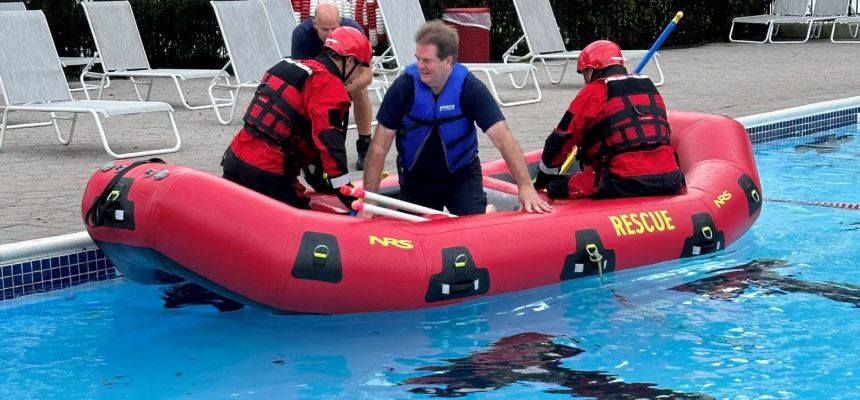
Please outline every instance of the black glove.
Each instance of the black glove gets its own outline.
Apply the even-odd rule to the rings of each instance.
[[[569,176],[557,175],[549,181],[547,188],[547,194],[550,198],[557,199],[569,198]]]
[[[315,164],[304,168],[304,176],[307,183],[318,193],[333,193],[334,191],[329,181],[325,175],[323,167]]]
[[[544,173],[544,172],[539,170],[535,178],[533,185],[536,190],[546,189],[549,185],[550,181],[554,179],[554,177],[558,177],[558,175]]]
[[[341,192],[340,187],[336,192],[338,198],[347,208],[351,210],[353,201],[358,200],[358,198],[350,195],[346,195]],[[350,182],[343,186],[347,186],[353,189],[353,184]]]

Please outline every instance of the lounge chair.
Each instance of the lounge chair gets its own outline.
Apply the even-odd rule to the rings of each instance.
[[[266,12],[261,2],[255,1],[211,1],[228,54],[229,60],[222,70],[232,66],[235,79],[235,83],[213,81],[209,87],[209,93],[212,104],[229,100],[232,104],[229,114],[225,116],[215,107],[216,115],[220,123],[228,124],[232,121],[235,111],[239,93],[243,89],[256,89],[266,71],[282,60],[281,55],[273,35],[263,35],[258,32],[260,21],[267,21]],[[220,99],[215,96],[215,90],[230,92],[230,99]]]
[[[64,68],[71,67],[83,67],[83,71],[81,75],[81,87],[71,89],[72,92],[85,90],[88,88],[96,88],[96,85],[86,83],[84,79],[87,77],[98,76],[100,79],[100,74],[91,71],[93,66],[100,63],[100,60],[96,57],[73,57],[67,56],[65,57],[60,57],[60,62]],[[0,11],[26,11],[26,5],[22,2],[8,2],[4,3],[0,3]],[[109,85],[109,81],[106,85]]]
[[[258,0],[263,4],[266,16],[272,30],[278,50],[282,57],[286,58],[290,57],[292,42],[292,34],[294,30],[298,25],[290,0]]]
[[[214,107],[221,107],[230,105],[224,102],[216,105],[208,104],[192,106],[186,101],[181,82],[191,79],[229,80],[229,76],[224,70],[206,69],[151,69],[140,35],[131,6],[127,1],[99,1],[97,2],[81,2],[89,24],[104,71],[103,83],[109,77],[122,77],[130,79],[138,99],[142,101],[149,100],[152,90],[153,79],[158,78],[170,79],[174,82],[183,106],[193,110]],[[145,98],[141,95],[137,85],[144,85],[148,87]],[[97,98],[100,99],[105,85],[101,84]],[[139,81],[135,79],[143,79],[146,81]]]
[[[92,115],[106,152],[114,158],[127,158],[174,152],[180,149],[181,140],[174,120],[172,107],[166,103],[157,102],[73,100],[55,48],[46,19],[41,11],[0,12],[0,79],[3,83],[3,93],[5,101],[0,128],[0,151],[2,148],[6,129],[40,126],[46,123],[8,125],[9,113],[16,111],[48,112],[59,140],[64,146],[70,143],[73,136],[78,114],[85,113]],[[176,140],[174,147],[118,154],[112,150],[102,126],[101,119],[121,115],[139,114],[150,112],[166,112]],[[65,139],[57,123],[57,119],[71,119],[71,127]],[[72,117],[60,117],[56,113],[71,113]]]
[[[771,5],[771,13],[767,14],[737,17],[733,19],[729,34],[729,39],[731,42],[752,43],[764,43],[769,41],[774,33],[775,26],[772,22],[779,19],[787,18],[804,17],[808,15],[810,11],[810,0],[774,0]],[[764,38],[760,41],[756,40],[740,39],[734,37],[734,32],[736,24],[757,25],[764,25],[768,28]]]
[[[847,16],[849,4],[851,0],[815,0],[812,9],[811,15],[807,16],[779,18],[771,21],[770,33],[768,40],[771,43],[803,43],[807,41],[812,37],[819,37],[825,23],[831,23],[837,18]],[[805,37],[801,40],[773,40],[781,25],[803,25],[807,26]]]
[[[543,97],[534,72],[536,68],[532,65],[526,64],[478,63],[462,63],[471,71],[484,73],[494,98],[501,106],[512,106],[539,102]],[[379,10],[382,14],[385,25],[390,46],[398,66],[397,73],[401,72],[410,64],[414,62],[415,46],[414,36],[420,27],[426,22],[420,4],[417,0],[378,0]],[[514,74],[523,74],[523,84],[518,85],[517,88],[522,88],[530,77],[536,91],[536,96],[525,100],[509,101],[503,101],[499,95],[493,77],[501,74],[507,74],[514,83]]]
[[[855,15],[855,16],[836,18],[833,22],[833,28],[831,32],[831,41],[834,43],[860,43],[860,38],[858,38],[858,34],[860,34],[860,16]],[[836,35],[837,29],[841,25],[847,25],[848,31],[851,39],[845,39],[843,38],[837,39]]]
[[[524,34],[503,54],[503,61],[507,63],[524,61],[532,64],[537,61],[542,63],[552,84],[559,84],[563,79],[569,63],[579,58],[580,51],[567,51],[551,6],[548,0],[513,0],[516,11]],[[647,54],[647,50],[624,50],[622,53],[625,59],[642,58]],[[658,60],[659,54],[655,53],[653,60],[654,65],[659,76],[659,80],[655,81],[655,85],[659,86],[663,84],[665,79]],[[524,40],[528,48],[528,52],[523,55],[514,55],[515,51]],[[562,69],[559,77],[554,77],[550,69],[551,65],[556,66],[561,65]],[[547,61],[561,61],[561,64],[551,64]]]

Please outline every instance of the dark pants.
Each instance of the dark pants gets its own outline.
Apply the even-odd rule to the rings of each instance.
[[[401,200],[421,205],[441,211],[446,206],[449,212],[456,215],[466,215],[481,214],[486,213],[487,199],[482,182],[482,173],[480,159],[476,156],[469,164],[450,175],[446,173],[444,179],[431,181],[412,176],[407,172],[403,171],[398,158],[398,167],[401,190]]]
[[[297,208],[309,209],[310,199],[297,193],[296,187],[298,183],[297,176],[289,171],[284,175],[275,174],[255,167],[245,162],[235,155],[231,150],[227,149],[222,159],[223,177],[226,179]]]

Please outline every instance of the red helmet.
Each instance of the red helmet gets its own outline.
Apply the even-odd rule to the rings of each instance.
[[[328,48],[343,57],[352,56],[356,58],[358,62],[366,67],[370,66],[372,54],[371,45],[366,36],[354,28],[350,27],[338,27],[333,31],[325,42],[324,47]]]
[[[580,73],[586,68],[591,67],[597,70],[605,68],[612,65],[624,65],[624,58],[618,45],[611,41],[605,40],[599,40],[591,43],[582,50],[577,62],[577,72]]]

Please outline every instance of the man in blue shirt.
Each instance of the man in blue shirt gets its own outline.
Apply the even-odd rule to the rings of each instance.
[[[305,20],[295,28],[292,38],[291,58],[296,60],[315,59],[322,51],[323,44],[334,29],[340,26],[352,27],[364,33],[359,24],[354,20],[347,18],[341,18],[337,6],[331,3],[321,3],[315,10],[314,17]],[[355,119],[359,135],[356,145],[358,155],[356,163],[356,170],[363,170],[366,156],[371,139],[372,107],[368,93],[368,87],[374,78],[372,68],[365,68],[361,75],[355,78],[346,88],[349,93],[354,105]]]
[[[377,192],[386,155],[396,138],[398,155],[397,161],[401,190],[401,199],[438,210],[447,207],[450,212],[457,215],[481,214],[486,211],[487,197],[483,190],[481,165],[478,156],[478,140],[475,123],[485,132],[504,158],[517,185],[520,208],[525,211],[542,213],[551,210],[551,206],[540,197],[532,185],[523,153],[507,125],[504,116],[484,83],[457,62],[458,39],[457,32],[440,21],[433,21],[423,25],[416,35],[416,63],[407,67],[405,73],[398,77],[388,90],[377,115],[378,123],[368,156],[364,177],[364,189]]]

